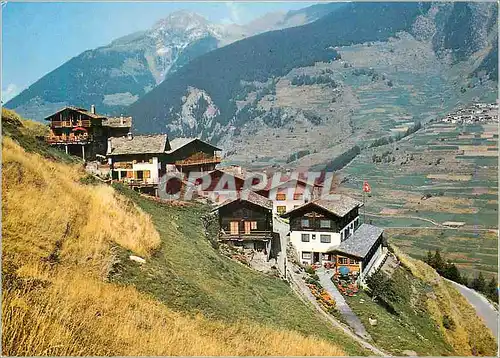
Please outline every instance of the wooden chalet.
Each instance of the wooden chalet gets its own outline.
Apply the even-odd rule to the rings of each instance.
[[[95,106],[91,105],[90,111],[79,107],[68,106],[45,118],[49,122],[50,134],[44,138],[47,143],[65,150],[69,154],[80,156],[85,160],[94,160],[97,155],[105,156],[107,149],[107,139],[111,137],[116,137],[125,136],[130,132],[132,124],[132,117],[109,117],[96,113]]]
[[[123,115],[119,117],[108,117],[103,120],[103,126],[107,137],[118,137],[127,136],[130,131],[131,133],[132,121],[132,117],[124,117]]]
[[[303,264],[322,264],[326,262],[333,263],[336,271],[345,266],[349,272],[361,277],[365,275],[384,254],[382,239],[383,230],[375,226],[364,224],[360,225],[359,218],[359,208],[364,204],[345,195],[331,195],[331,196],[307,203],[286,213],[281,216],[289,218],[290,224],[290,241],[296,249],[298,257]]]
[[[157,195],[158,185],[166,167],[166,153],[170,148],[168,138],[166,134],[156,135],[133,135],[130,133],[124,137],[113,137],[108,139],[108,148],[107,155],[112,173],[112,179],[117,181],[126,183],[133,187],[139,191]]]
[[[50,131],[49,135],[45,137],[46,142],[54,146],[64,149],[66,153],[80,156],[85,160],[95,158],[96,154],[104,155],[106,151],[106,134],[102,123],[106,116],[100,115],[95,113],[95,106],[91,107],[90,111],[82,108],[68,106],[45,118],[49,122]]]
[[[221,158],[219,154],[220,149],[198,138],[175,138],[170,143],[170,148],[167,152],[166,160],[169,167],[169,171],[178,171],[187,174],[194,171],[201,172],[207,172],[215,169],[216,165],[221,162]]]
[[[258,251],[264,251],[269,259],[271,252],[271,248],[273,236],[272,203],[271,201],[251,191],[241,191],[235,198],[229,199],[215,208],[218,213],[220,229],[219,240],[235,246],[241,246],[248,249],[254,249]]]

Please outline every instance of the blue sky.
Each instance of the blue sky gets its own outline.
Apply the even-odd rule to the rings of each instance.
[[[172,12],[183,9],[196,12],[213,22],[226,22],[245,23],[268,12],[298,9],[312,5],[318,2],[240,2],[127,2],[29,3],[18,3],[8,2],[2,9],[2,100],[6,101],[33,83],[41,77],[83,51],[105,45],[119,37],[136,31],[148,29],[157,21]]]

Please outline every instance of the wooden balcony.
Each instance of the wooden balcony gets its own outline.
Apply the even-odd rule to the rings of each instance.
[[[53,128],[64,128],[83,127],[91,127],[91,121],[89,120],[81,120],[73,121],[67,120],[69,121],[52,121],[50,125]]]
[[[203,158],[189,159],[176,161],[175,164],[177,166],[192,166],[208,164],[217,164],[221,162],[221,157],[219,156],[212,156],[214,157]]]
[[[241,232],[237,233],[231,233],[225,232],[222,230],[219,235],[220,240],[236,240],[240,241],[249,240],[267,240],[272,238],[272,232],[270,231],[258,231],[254,230],[250,231],[250,233]]]
[[[158,185],[158,181],[152,178],[137,179],[133,178],[122,178],[122,179],[118,181],[128,185],[130,186],[147,187],[155,187]]]
[[[87,134],[82,134],[84,135],[68,135],[70,136],[62,135],[61,136],[53,135],[45,136],[45,141],[50,144],[85,144],[89,143],[93,141],[93,137],[92,136]]]
[[[133,167],[133,163],[131,162],[117,162],[113,163],[113,168],[116,169],[132,169]]]

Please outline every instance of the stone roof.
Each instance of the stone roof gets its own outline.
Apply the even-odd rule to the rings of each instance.
[[[244,190],[245,191],[238,192],[235,198],[228,199],[219,205],[214,208],[213,211],[218,210],[218,209],[231,203],[238,200],[246,201],[267,209],[272,211],[273,206],[273,202],[270,200],[252,191]],[[245,198],[246,195],[246,200]]]
[[[319,179],[315,179],[313,183],[308,183],[307,175],[303,173],[299,173],[298,177],[294,179],[291,175],[285,174],[287,175],[281,175],[279,183],[273,183],[274,173],[268,174],[268,179],[266,187],[262,189],[267,191],[278,188],[282,188],[297,187],[298,184],[308,187],[322,187],[323,185],[317,181]]]
[[[67,106],[50,115],[45,118],[45,120],[47,120],[51,117],[67,109],[81,113],[95,119],[104,119],[106,118],[104,115],[94,114],[87,110],[86,109],[72,106]]]
[[[307,206],[316,206],[321,208],[339,217],[343,217],[356,207],[360,207],[364,204],[359,201],[348,196],[344,195],[331,194],[331,195],[306,203],[283,214],[284,217],[288,217],[292,213],[297,211]]]
[[[192,142],[197,140],[213,147],[215,148],[213,149],[218,151],[222,150],[218,148],[209,143],[202,140],[198,138],[194,138],[180,137],[181,138],[176,138],[171,141],[170,140],[170,145],[171,149],[166,152],[169,154],[183,147]]]
[[[130,140],[127,136],[121,137],[113,137],[109,138],[111,141],[111,148],[108,148],[107,154],[112,156],[115,155],[140,154],[158,154],[165,153],[168,143],[168,138],[166,134],[159,134],[157,135],[135,135]]]
[[[110,117],[103,119],[102,125],[104,126],[116,128],[130,128],[132,125],[132,117]]]
[[[383,233],[383,229],[372,225],[366,224],[362,224],[349,238],[344,241],[340,243],[340,245],[332,250],[332,251],[341,253],[357,257],[363,259],[374,245],[379,238]]]

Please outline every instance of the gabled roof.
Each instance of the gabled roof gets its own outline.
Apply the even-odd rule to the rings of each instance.
[[[170,145],[171,149],[167,152],[168,154],[172,153],[185,146],[195,141],[198,141],[210,146],[214,148],[214,150],[218,151],[222,150],[213,145],[198,138],[190,138],[183,137],[179,138],[176,138],[171,141],[170,140]]]
[[[48,120],[55,115],[56,115],[65,110],[71,110],[88,116],[95,119],[105,119],[106,117],[107,116],[96,114],[94,114],[87,110],[82,108],[71,106],[67,106],[50,115],[45,118],[45,120]]]
[[[243,181],[246,179],[246,174],[242,173],[239,173],[239,172],[235,170],[231,170],[227,168],[217,168],[207,173],[206,175],[210,175],[217,172],[221,173],[225,175],[229,175],[235,178],[235,179],[239,179]]]
[[[270,200],[252,191],[245,190],[240,192],[236,192],[236,197],[228,199],[219,205],[215,207],[212,211],[216,211],[218,209],[238,200],[245,201],[249,202],[269,210],[272,210],[273,206],[273,202]]]
[[[314,186],[317,187],[322,187],[323,185],[317,181],[319,180],[317,178],[313,183],[309,183],[307,179],[307,175],[303,173],[299,173],[297,178],[294,178],[290,175],[280,175],[280,183],[273,183],[273,178],[275,173],[273,173],[268,175],[268,180],[265,188],[261,189],[262,190],[269,191],[276,188],[280,188],[289,187],[293,182],[296,187],[299,183],[305,186],[310,187]]]
[[[313,207],[315,206],[323,209],[339,217],[343,217],[356,207],[360,207],[364,204],[357,200],[352,198],[345,195],[333,195],[333,194],[323,198],[312,201],[304,204],[300,206],[289,211],[282,215],[284,217],[288,217],[292,214],[306,207]]]
[[[127,136],[121,137],[113,137],[109,138],[111,141],[111,146],[108,150],[107,155],[113,156],[116,155],[139,154],[161,154],[166,152],[168,144],[168,138],[166,134],[160,134],[158,135],[134,135],[131,140]]]
[[[104,126],[116,128],[130,128],[132,125],[132,117],[110,117],[103,119],[102,125]]]
[[[383,233],[383,229],[372,225],[366,224],[362,224],[349,238],[344,241],[340,243],[340,245],[332,250],[332,252],[336,252],[363,259],[374,245]]]

